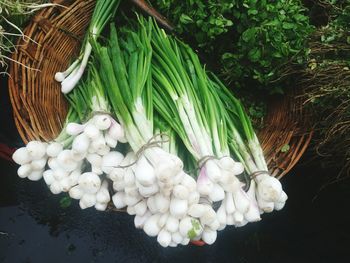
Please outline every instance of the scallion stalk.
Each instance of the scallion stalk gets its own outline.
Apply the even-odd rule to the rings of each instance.
[[[119,5],[120,0],[97,0],[96,4],[87,33],[84,40],[79,57],[70,65],[66,71],[62,72],[57,72],[55,75],[55,80],[61,82],[61,89],[62,93],[66,94],[70,92],[77,84],[82,77],[89,60],[90,55],[92,50],[92,46],[96,41],[100,35],[105,26],[114,15]]]

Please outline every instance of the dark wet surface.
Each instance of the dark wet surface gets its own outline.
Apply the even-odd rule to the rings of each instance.
[[[261,222],[236,229],[231,227],[220,232],[217,242],[211,246],[198,247],[192,246],[165,249],[159,246],[154,238],[149,238],[140,230],[136,230],[133,225],[133,218],[127,214],[112,212],[98,212],[92,209],[80,210],[76,201],[66,208],[61,207],[60,201],[64,195],[53,196],[48,190],[43,181],[32,182],[18,178],[15,173],[16,166],[1,160],[0,193],[1,191],[0,209],[0,262],[12,263],[21,262],[31,262],[36,263],[53,262],[349,262],[350,228],[349,202],[350,184],[346,182],[332,185],[319,192],[322,181],[325,177],[325,171],[315,170],[313,174],[307,171],[306,167],[296,169],[282,180],[289,197],[287,205],[282,211],[264,216]]]

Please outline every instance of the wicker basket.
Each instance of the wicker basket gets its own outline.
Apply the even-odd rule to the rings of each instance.
[[[67,111],[67,103],[60,91],[60,85],[52,78],[56,72],[64,70],[78,54],[80,50],[80,45],[86,31],[94,6],[94,0],[80,0],[74,1],[62,0],[55,2],[67,7],[51,7],[43,10],[36,15],[23,32],[34,41],[26,42],[21,39],[18,44],[18,51],[13,55],[13,59],[28,66],[29,68],[24,67],[16,63],[11,63],[9,84],[10,96],[16,125],[24,143],[34,139],[49,141],[56,137],[61,130]],[[306,121],[300,107],[301,103],[292,94],[275,100],[270,103],[264,129],[258,134],[269,165],[271,174],[280,178],[294,166],[303,154],[313,134],[307,131]],[[280,151],[287,143],[291,148],[286,152]]]

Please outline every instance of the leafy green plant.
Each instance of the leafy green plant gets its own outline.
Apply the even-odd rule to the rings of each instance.
[[[236,2],[231,0],[216,1],[212,0],[204,1],[187,0],[183,1],[179,0],[154,0],[156,1],[151,1],[154,6],[173,22],[176,24],[176,28],[179,33],[190,34],[192,33],[199,47],[204,47],[212,52],[215,48],[214,44],[217,37],[229,31],[233,27],[232,14],[232,10]]]
[[[214,61],[218,61],[223,75],[228,82],[234,82],[236,86],[261,86],[266,88],[272,93],[280,93],[284,90],[276,86],[268,85],[279,77],[279,69],[291,60],[301,63],[308,54],[308,50],[305,46],[306,40],[313,27],[309,25],[308,18],[305,14],[305,9],[299,1],[285,0],[274,1],[262,0],[249,0],[219,1],[198,1],[188,0],[184,1],[156,0],[152,3],[177,26],[178,32],[194,36],[195,40],[195,45],[200,47],[209,54]]]

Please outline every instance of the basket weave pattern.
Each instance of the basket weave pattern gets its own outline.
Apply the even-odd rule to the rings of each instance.
[[[23,33],[33,40],[27,43],[21,38],[18,43],[19,47],[17,52],[13,54],[13,59],[29,67],[27,68],[17,63],[11,63],[9,87],[15,122],[21,137],[25,143],[33,139],[48,141],[53,139],[60,133],[67,111],[67,103],[60,91],[60,85],[54,79],[54,74],[58,71],[64,71],[79,53],[81,44],[87,29],[94,5],[94,0],[80,0],[75,1],[63,0],[54,2],[67,7],[50,7],[37,13]],[[263,130],[259,132],[258,136],[263,148],[270,170],[271,174],[280,178],[290,170],[301,157],[310,141],[312,133],[306,131],[307,123],[303,118],[304,114],[301,111],[301,102],[292,95],[274,101],[269,104],[269,109]],[[291,147],[287,152],[281,152],[281,148],[287,144]]]

